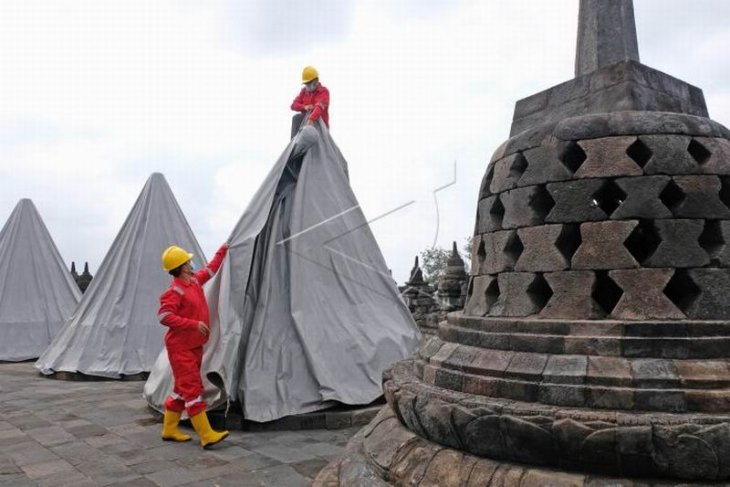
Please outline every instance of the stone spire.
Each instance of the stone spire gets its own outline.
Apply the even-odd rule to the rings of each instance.
[[[634,61],[639,62],[639,55],[633,5],[633,0],[580,0],[580,6],[575,71],[576,77],[591,73],[599,69],[624,61]]]

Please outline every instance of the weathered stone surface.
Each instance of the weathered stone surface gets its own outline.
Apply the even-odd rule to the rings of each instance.
[[[688,272],[692,280],[700,288],[700,295],[689,305],[685,311],[690,318],[701,319],[726,319],[730,318],[730,299],[728,299],[727,290],[730,289],[730,269],[690,269]]]
[[[631,367],[629,361],[618,357],[612,357],[590,356],[588,359],[587,378],[586,379],[588,383],[599,385],[622,386],[630,386],[632,382]]]
[[[469,286],[469,292],[464,309],[464,313],[469,316],[485,316],[489,311],[496,297],[492,295],[488,296],[487,292],[492,284],[497,282],[497,277],[486,275],[472,277]]]
[[[537,285],[540,281],[541,277],[532,273],[518,273],[502,273],[498,275],[498,284],[500,292],[499,296],[489,311],[490,316],[527,316],[539,313],[542,308],[549,298],[548,293],[550,293],[549,288],[546,292],[542,287]]]
[[[546,273],[544,277],[554,293],[539,315],[543,318],[578,319],[594,319],[603,316],[603,311],[591,296],[595,283],[595,274],[591,271],[563,271],[565,272]]]
[[[690,142],[691,138],[686,136],[672,135],[644,135],[639,138],[651,151],[651,157],[644,167],[645,174],[661,174],[680,175],[697,173],[700,167],[687,150]]]
[[[670,179],[668,176],[646,176],[635,178],[620,178],[616,180],[616,184],[625,192],[626,198],[619,207],[615,210],[611,216],[612,219],[640,218],[645,219],[672,218],[672,213],[660,199],[660,194],[665,188]]]
[[[704,222],[700,220],[686,220],[656,220],[654,224],[659,238],[658,248],[641,264],[647,267],[662,267],[666,268],[677,267],[700,267],[709,263],[710,259],[708,253],[699,245],[699,238],[703,231]]]
[[[673,180],[683,194],[684,197],[671,209],[675,217],[682,218],[694,218],[723,219],[730,218],[730,210],[720,199],[719,195],[721,187],[720,179],[716,176],[675,176]]]
[[[673,134],[706,137],[730,138],[730,131],[721,124],[706,117],[677,113],[645,111],[614,111],[609,113],[599,113],[574,116],[560,121],[554,128],[553,135],[557,138],[563,140],[580,140],[614,136],[646,134],[644,135],[668,135]],[[517,145],[517,141],[510,139],[513,145]]]
[[[629,136],[630,137],[611,137],[579,141],[580,146],[584,149],[587,157],[585,161],[575,173],[575,178],[601,178],[621,176],[639,176],[643,174],[642,168],[628,156],[627,150],[631,144],[635,142],[638,138]]]
[[[571,177],[571,173],[565,165],[559,161],[556,145],[551,144],[538,147],[524,151],[523,154],[528,161],[528,165],[526,170],[519,181],[520,186],[543,184],[550,182],[567,180]]]
[[[602,180],[591,179],[547,184],[547,189],[556,204],[545,218],[545,222],[556,223],[580,222],[607,219],[608,215],[599,206],[594,196],[604,184]]]
[[[548,272],[566,269],[569,268],[571,255],[565,256],[556,245],[556,243],[563,232],[563,225],[544,225],[542,226],[530,227],[517,230],[517,234],[524,247],[514,267],[516,271],[543,272]]]
[[[499,195],[493,195],[479,201],[478,208],[476,229],[475,233],[479,234],[501,230],[504,213],[504,206],[503,206]]]
[[[613,270],[609,272],[610,277],[622,288],[623,292],[611,315],[616,318],[632,320],[661,319],[681,319],[686,317],[682,311],[662,292],[674,273],[672,269],[628,269],[626,270]]]
[[[583,223],[580,227],[582,242],[572,259],[572,269],[617,269],[638,267],[638,263],[623,244],[637,225],[637,221],[607,221],[605,222]]]
[[[513,270],[516,262],[523,250],[523,244],[517,234],[514,230],[507,230],[482,235],[480,245],[483,245],[483,250],[478,248],[479,274],[496,274],[501,272]]]
[[[529,187],[514,189],[501,194],[501,200],[504,207],[504,217],[502,223],[502,228],[514,228],[538,225],[542,224],[546,216],[554,206],[554,202],[543,186],[531,186]]]
[[[699,240],[700,244],[709,255],[711,260],[711,264],[722,267],[730,267],[730,221],[724,220],[722,221],[706,221],[703,233]]]

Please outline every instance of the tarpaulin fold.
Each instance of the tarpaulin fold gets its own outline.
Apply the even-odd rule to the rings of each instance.
[[[320,121],[314,126],[304,126],[290,142],[253,197],[229,238],[230,251],[220,270],[205,288],[211,315],[211,335],[204,352],[202,369],[207,403],[213,407],[238,402],[246,419],[262,422],[325,408],[335,403],[368,404],[381,395],[381,372],[389,365],[410,355],[417,347],[420,334],[391,277],[383,257],[349,183],[346,162],[324,124]],[[150,405],[160,410],[173,385],[166,353],[161,353],[145,386],[144,394]]]

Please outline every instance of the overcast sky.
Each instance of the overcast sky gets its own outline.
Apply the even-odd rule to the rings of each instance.
[[[0,225],[4,223],[20,197],[33,199],[67,263],[89,261],[94,273],[150,173],[164,173],[203,248],[209,255],[227,238],[258,185],[288,143],[291,99],[298,93],[302,66],[314,64],[331,93],[331,132],[349,164],[351,183],[367,217],[373,218],[412,200],[417,202],[371,225],[397,281],[406,279],[414,255],[437,240],[443,246],[456,239],[461,246],[473,230],[479,184],[493,151],[508,136],[514,101],[573,77],[578,0],[115,0],[0,0]],[[730,2],[723,0],[635,0],[641,58],[644,63],[703,88],[712,118],[730,125]],[[456,183],[439,193],[440,224],[438,235],[433,190],[452,181],[456,166]]]

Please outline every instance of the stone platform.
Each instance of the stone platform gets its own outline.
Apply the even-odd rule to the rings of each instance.
[[[309,486],[321,468],[343,451],[348,439],[358,431],[358,426],[337,430],[322,428],[296,431],[233,431],[226,441],[213,450],[203,450],[195,443],[174,444],[160,441],[160,425],[150,414],[142,395],[143,383],[138,381],[49,381],[39,376],[32,362],[0,364],[0,487],[63,486],[85,487],[106,485],[132,487],[177,486]]]

